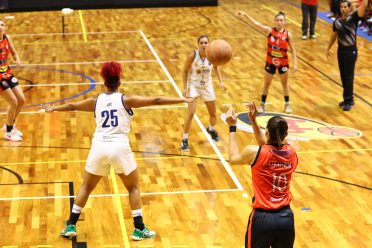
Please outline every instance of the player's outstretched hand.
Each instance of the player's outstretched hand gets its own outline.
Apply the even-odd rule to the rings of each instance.
[[[197,97],[185,97],[185,102],[187,103],[191,103],[198,100],[199,96],[195,96]]]
[[[42,105],[41,105],[39,110],[37,111],[41,112],[45,112],[49,113],[54,111],[54,110],[53,106],[49,105],[48,106],[44,104]]]
[[[254,102],[253,101],[249,101],[245,103],[244,104],[246,108],[247,106],[248,112],[248,117],[251,119],[249,120],[254,120],[256,118],[257,112],[257,108]]]
[[[226,121],[229,126],[235,126],[237,122],[237,117],[235,111],[232,107],[230,107],[226,114]]]

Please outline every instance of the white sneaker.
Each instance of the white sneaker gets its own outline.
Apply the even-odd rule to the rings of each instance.
[[[10,141],[12,141],[17,142],[22,141],[22,137],[17,134],[18,133],[12,130],[11,132],[5,132],[4,134],[4,138]]]
[[[258,107],[257,111],[258,113],[262,113],[265,112],[265,103],[263,102],[260,103],[262,104]]]
[[[284,112],[287,113],[291,113],[292,111],[292,110],[291,106],[289,102],[286,102],[285,105]]]
[[[309,37],[312,39],[316,39],[318,37],[314,34]]]
[[[307,35],[303,35],[302,38],[304,40],[305,40],[309,37]]]
[[[16,132],[19,136],[23,137],[23,133],[19,130],[17,129],[15,125],[13,125],[13,129],[11,129],[15,131],[13,132]],[[6,132],[6,124],[4,124],[3,129],[4,132]]]

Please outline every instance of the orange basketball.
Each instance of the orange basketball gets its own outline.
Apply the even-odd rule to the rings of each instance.
[[[229,62],[232,57],[232,49],[229,43],[223,40],[215,40],[211,42],[210,42],[206,50],[206,54],[209,62],[214,65],[218,66],[223,65]]]

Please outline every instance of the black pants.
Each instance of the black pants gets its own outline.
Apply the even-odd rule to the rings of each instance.
[[[314,35],[315,33],[315,25],[317,17],[317,5],[308,5],[303,3],[301,4],[302,10],[302,31],[303,35],[307,35],[307,34],[309,27],[308,22],[309,16],[310,14],[310,35]]]
[[[249,221],[245,238],[245,248],[270,248],[270,246],[273,248],[292,248],[294,243],[295,236],[294,221],[294,216],[292,211],[288,205],[278,210],[274,210],[268,211],[260,209],[254,209],[251,213]]]
[[[340,16],[341,12],[340,14],[340,0],[331,0],[331,7],[330,9],[332,13],[336,16]]]
[[[353,88],[354,74],[357,57],[358,52],[356,47],[340,47],[339,45],[338,50],[338,61],[340,73],[343,89],[343,97],[344,103],[350,104],[354,101],[353,96]]]

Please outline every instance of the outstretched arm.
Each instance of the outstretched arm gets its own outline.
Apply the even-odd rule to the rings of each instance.
[[[229,140],[229,163],[232,164],[248,164],[246,163],[252,164],[256,156],[258,151],[258,147],[256,146],[246,146],[241,153],[240,153],[236,137],[236,122],[237,120],[235,112],[233,109],[229,109],[229,110],[226,115],[226,122],[228,123],[230,131]]]
[[[241,16],[247,17],[246,18],[247,20],[253,24],[263,32],[267,35],[265,36],[269,35],[269,34],[272,30],[272,28],[268,26],[264,25],[257,21],[252,17],[246,13],[242,11],[238,11],[238,15]]]
[[[10,36],[7,35],[8,41],[9,41],[10,49],[12,55],[15,60],[16,64],[21,64],[21,62],[19,58],[18,54],[15,48],[14,47],[13,43],[10,37]]]
[[[267,143],[266,137],[264,133],[262,131],[256,120],[257,110],[255,103],[251,101],[248,102],[244,104],[248,109],[248,116],[251,122],[255,137],[256,140],[259,146],[263,145]]]
[[[73,102],[57,106],[43,106],[43,109],[45,109],[45,112],[62,111],[76,111],[74,110],[81,111],[88,111],[86,112],[94,111],[96,100],[96,98],[88,98],[88,99],[78,102]]]
[[[368,0],[363,0],[362,4],[361,5],[357,10],[358,12],[358,16],[362,18],[362,16],[363,18],[368,5]]]
[[[174,104],[188,102],[186,103],[192,102],[196,100],[196,98],[186,98],[166,97],[161,96],[157,97],[153,97],[135,96],[126,96],[124,99],[124,103],[126,107],[131,108],[137,108],[155,105],[161,105]]]

